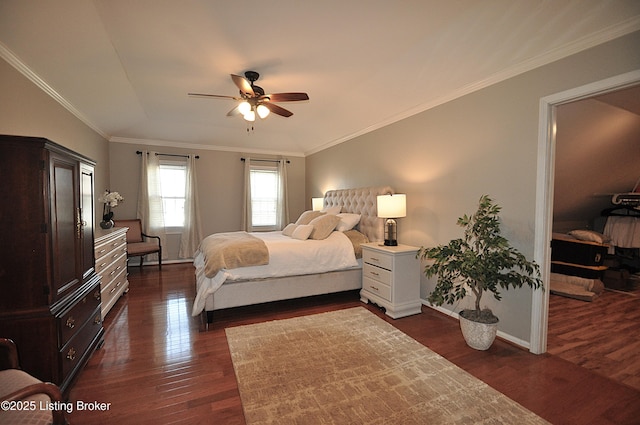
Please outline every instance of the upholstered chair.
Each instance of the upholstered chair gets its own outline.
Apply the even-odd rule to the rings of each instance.
[[[17,350],[13,340],[5,338],[0,338],[0,398],[3,406],[0,410],[0,424],[44,424],[62,425],[67,424],[64,407],[69,404],[63,402],[60,390],[57,386],[51,383],[45,383],[37,379],[20,369]],[[56,407],[56,410],[50,410],[49,407]],[[17,408],[11,408],[12,404]]]
[[[140,219],[120,219],[114,221],[116,227],[127,227],[128,229],[126,234],[127,248],[127,257],[141,257],[140,262],[140,267],[142,267],[145,254],[146,255],[156,253],[158,254],[158,262],[159,268],[161,268],[162,262],[162,250],[161,241],[158,236],[148,235],[142,232],[142,224]],[[148,239],[156,239],[153,241],[148,241]]]

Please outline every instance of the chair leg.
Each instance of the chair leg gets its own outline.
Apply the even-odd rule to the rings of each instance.
[[[162,265],[162,249],[160,246],[158,254],[158,259],[159,269],[161,269]]]
[[[140,263],[140,267],[142,270],[144,258],[144,255],[140,256],[141,259]]]

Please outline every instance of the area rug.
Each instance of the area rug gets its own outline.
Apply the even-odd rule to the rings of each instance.
[[[363,307],[357,307],[332,312],[230,328],[226,332],[247,424],[369,424],[547,424],[544,420],[411,338]]]

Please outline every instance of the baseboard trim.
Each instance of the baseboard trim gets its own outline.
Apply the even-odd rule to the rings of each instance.
[[[524,349],[529,350],[530,348],[530,343],[514,336],[499,330],[498,329],[497,336],[500,338],[508,342]],[[427,307],[435,310],[441,313],[459,320],[459,314],[454,311],[449,310],[440,306],[436,306],[432,305],[426,300],[421,300],[423,305]]]

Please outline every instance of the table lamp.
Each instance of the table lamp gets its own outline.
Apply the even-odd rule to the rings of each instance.
[[[389,246],[397,246],[397,224],[395,220],[397,218],[406,217],[406,194],[390,194],[377,196],[377,216],[381,218],[386,218],[384,236],[384,245]]]

